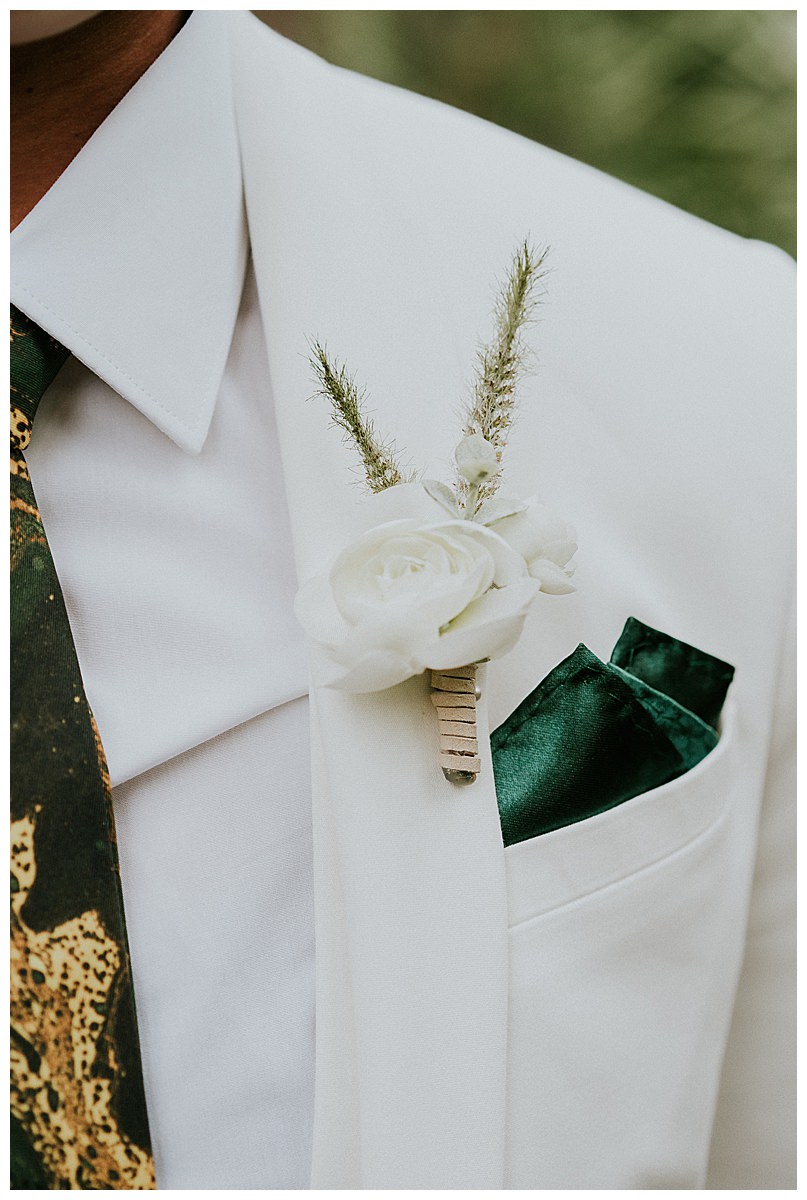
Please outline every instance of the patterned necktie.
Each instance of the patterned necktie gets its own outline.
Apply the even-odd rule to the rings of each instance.
[[[106,759],[84,691],[66,609],[23,456],[40,399],[70,353],[12,306],[11,311],[11,855],[12,1186],[21,1189],[147,1189],[155,1187]]]

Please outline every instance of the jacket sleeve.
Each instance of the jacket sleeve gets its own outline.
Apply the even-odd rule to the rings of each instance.
[[[707,1184],[709,1189],[792,1189],[796,1187],[795,1074],[795,868],[796,748],[795,693],[796,659],[794,602],[783,646],[765,791],[761,812],[757,858],[749,915],[746,949],[725,1057],[715,1119]]]

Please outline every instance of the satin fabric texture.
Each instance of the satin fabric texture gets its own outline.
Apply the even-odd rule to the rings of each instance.
[[[652,628],[630,617],[608,663],[604,663],[582,643],[547,676],[491,735],[491,749],[504,844],[508,846],[595,815],[676,778],[697,765],[718,743],[716,726],[734,671],[729,664]]]

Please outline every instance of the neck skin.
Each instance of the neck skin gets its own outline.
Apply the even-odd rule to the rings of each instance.
[[[109,10],[59,35],[11,47],[11,229],[15,228],[55,182],[89,138],[179,31],[188,14],[181,11],[123,11]]]

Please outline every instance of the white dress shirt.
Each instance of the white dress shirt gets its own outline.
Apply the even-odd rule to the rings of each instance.
[[[110,116],[12,236],[12,300],[74,353],[41,404],[28,462],[65,596],[87,693],[102,734],[111,772],[147,1097],[160,1188],[307,1188],[313,1120],[314,965],[307,681],[303,636],[291,612],[296,584],[264,339],[247,243],[226,47],[216,36],[216,24],[193,17]]]

